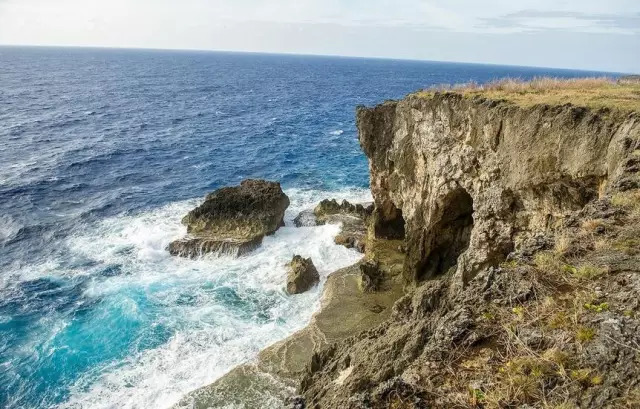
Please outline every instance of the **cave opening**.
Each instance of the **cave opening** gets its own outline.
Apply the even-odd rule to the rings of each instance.
[[[378,238],[392,240],[401,240],[405,238],[405,221],[401,210],[396,207],[392,202],[387,202],[376,208],[374,212],[374,220],[373,224],[375,237]]]
[[[441,218],[432,229],[430,250],[426,257],[423,270],[420,278],[424,279],[434,277],[445,273],[457,265],[459,256],[465,252],[470,244],[471,233],[473,228],[473,199],[466,190],[459,188],[445,197]]]

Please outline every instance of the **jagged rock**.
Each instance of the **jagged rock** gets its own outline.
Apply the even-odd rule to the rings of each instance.
[[[272,234],[280,227],[284,225],[284,213],[289,204],[289,200],[282,190],[279,183],[260,180],[244,180],[239,186],[222,188],[208,195],[203,204],[187,214],[181,222],[187,226],[188,236],[173,242],[167,247],[170,254],[187,257],[196,257],[206,253],[220,253],[238,255],[251,251],[260,245],[264,236]]]
[[[318,224],[324,224],[328,216],[340,214],[345,214],[354,216],[365,220],[373,213],[373,204],[369,203],[361,204],[352,204],[345,200],[343,200],[340,204],[334,199],[329,200],[324,200],[319,203],[313,211],[318,221]]]
[[[328,223],[332,223],[340,219],[331,216],[346,215],[361,219],[365,221],[370,217],[373,212],[373,203],[360,203],[352,204],[344,199],[340,204],[334,199],[325,199],[318,204],[313,210],[305,210],[299,213],[294,220],[294,225],[297,227],[323,225]]]
[[[384,280],[384,272],[380,268],[379,263],[371,262],[367,262],[360,265],[359,289],[363,292],[372,292],[379,291],[381,287]]]
[[[211,237],[196,235],[172,241],[167,248],[170,254],[183,257],[194,258],[211,253],[221,255],[228,255],[236,257],[249,252],[259,247],[262,241],[262,237],[246,240],[229,238]]]
[[[334,239],[335,243],[349,248],[353,248],[362,253],[365,252],[367,232],[367,222],[373,211],[373,204],[369,203],[359,204],[352,204],[345,200],[339,203],[334,199],[321,201],[313,211],[309,210],[302,211],[294,220],[294,224],[298,227],[307,226],[312,226],[328,224],[341,224],[342,228],[340,232]]]
[[[357,115],[360,143],[369,160],[371,187],[376,209],[371,217],[375,238],[406,238],[407,248],[404,275],[407,283],[416,283],[445,273],[453,268],[462,283],[467,283],[480,271],[490,265],[498,265],[514,249],[514,241],[519,234],[548,230],[561,225],[565,217],[623,181],[636,177],[636,161],[632,156],[640,144],[640,122],[637,116],[600,111],[568,105],[554,106],[540,105],[525,107],[508,102],[466,97],[458,93],[437,93],[412,95],[401,101],[389,101],[374,108],[358,107]]]
[[[287,292],[290,294],[299,294],[307,291],[319,282],[319,276],[318,272],[310,258],[305,259],[299,255],[295,255],[288,267],[287,288]]]

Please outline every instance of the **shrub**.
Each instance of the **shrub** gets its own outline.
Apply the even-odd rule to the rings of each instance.
[[[578,278],[592,280],[597,278],[601,276],[606,273],[606,270],[602,268],[587,264],[584,264],[577,268],[572,274]]]

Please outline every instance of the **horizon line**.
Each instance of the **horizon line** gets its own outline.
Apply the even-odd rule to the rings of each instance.
[[[431,63],[444,63],[466,65],[478,65],[504,67],[524,68],[547,69],[584,72],[598,73],[620,75],[633,75],[637,73],[615,71],[611,71],[583,68],[573,68],[532,65],[504,64],[483,62],[467,61],[437,60],[379,56],[361,56],[334,54],[321,54],[289,52],[253,51],[241,50],[210,49],[188,48],[137,47],[121,46],[79,45],[49,45],[27,44],[6,44],[0,43],[0,48],[4,47],[9,48],[48,48],[53,49],[58,48],[75,49],[113,50],[136,51],[155,51],[178,52],[217,53],[258,55],[285,56],[315,57],[374,60]]]

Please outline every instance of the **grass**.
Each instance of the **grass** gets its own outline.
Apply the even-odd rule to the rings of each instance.
[[[602,268],[588,264],[584,264],[575,269],[575,271],[571,270],[574,276],[581,279],[592,280],[598,278],[603,275],[606,274],[606,270]]]
[[[611,201],[612,205],[628,210],[636,214],[640,214],[640,190],[631,190],[633,191],[621,192],[616,194],[612,197]]]
[[[581,343],[586,343],[594,339],[596,333],[595,329],[588,327],[580,327],[576,332],[576,340]]]
[[[440,86],[425,90],[415,94],[424,97],[431,97],[437,92],[453,92],[460,93],[468,97],[480,96],[494,100],[506,100],[521,106],[528,107],[541,104],[554,105],[570,104],[597,109],[602,108],[611,108],[626,112],[631,111],[640,112],[640,82],[620,81],[606,77],[598,77],[567,79],[544,77],[539,77],[527,82],[517,78],[506,78],[481,85],[474,83],[470,83],[451,86]]]

